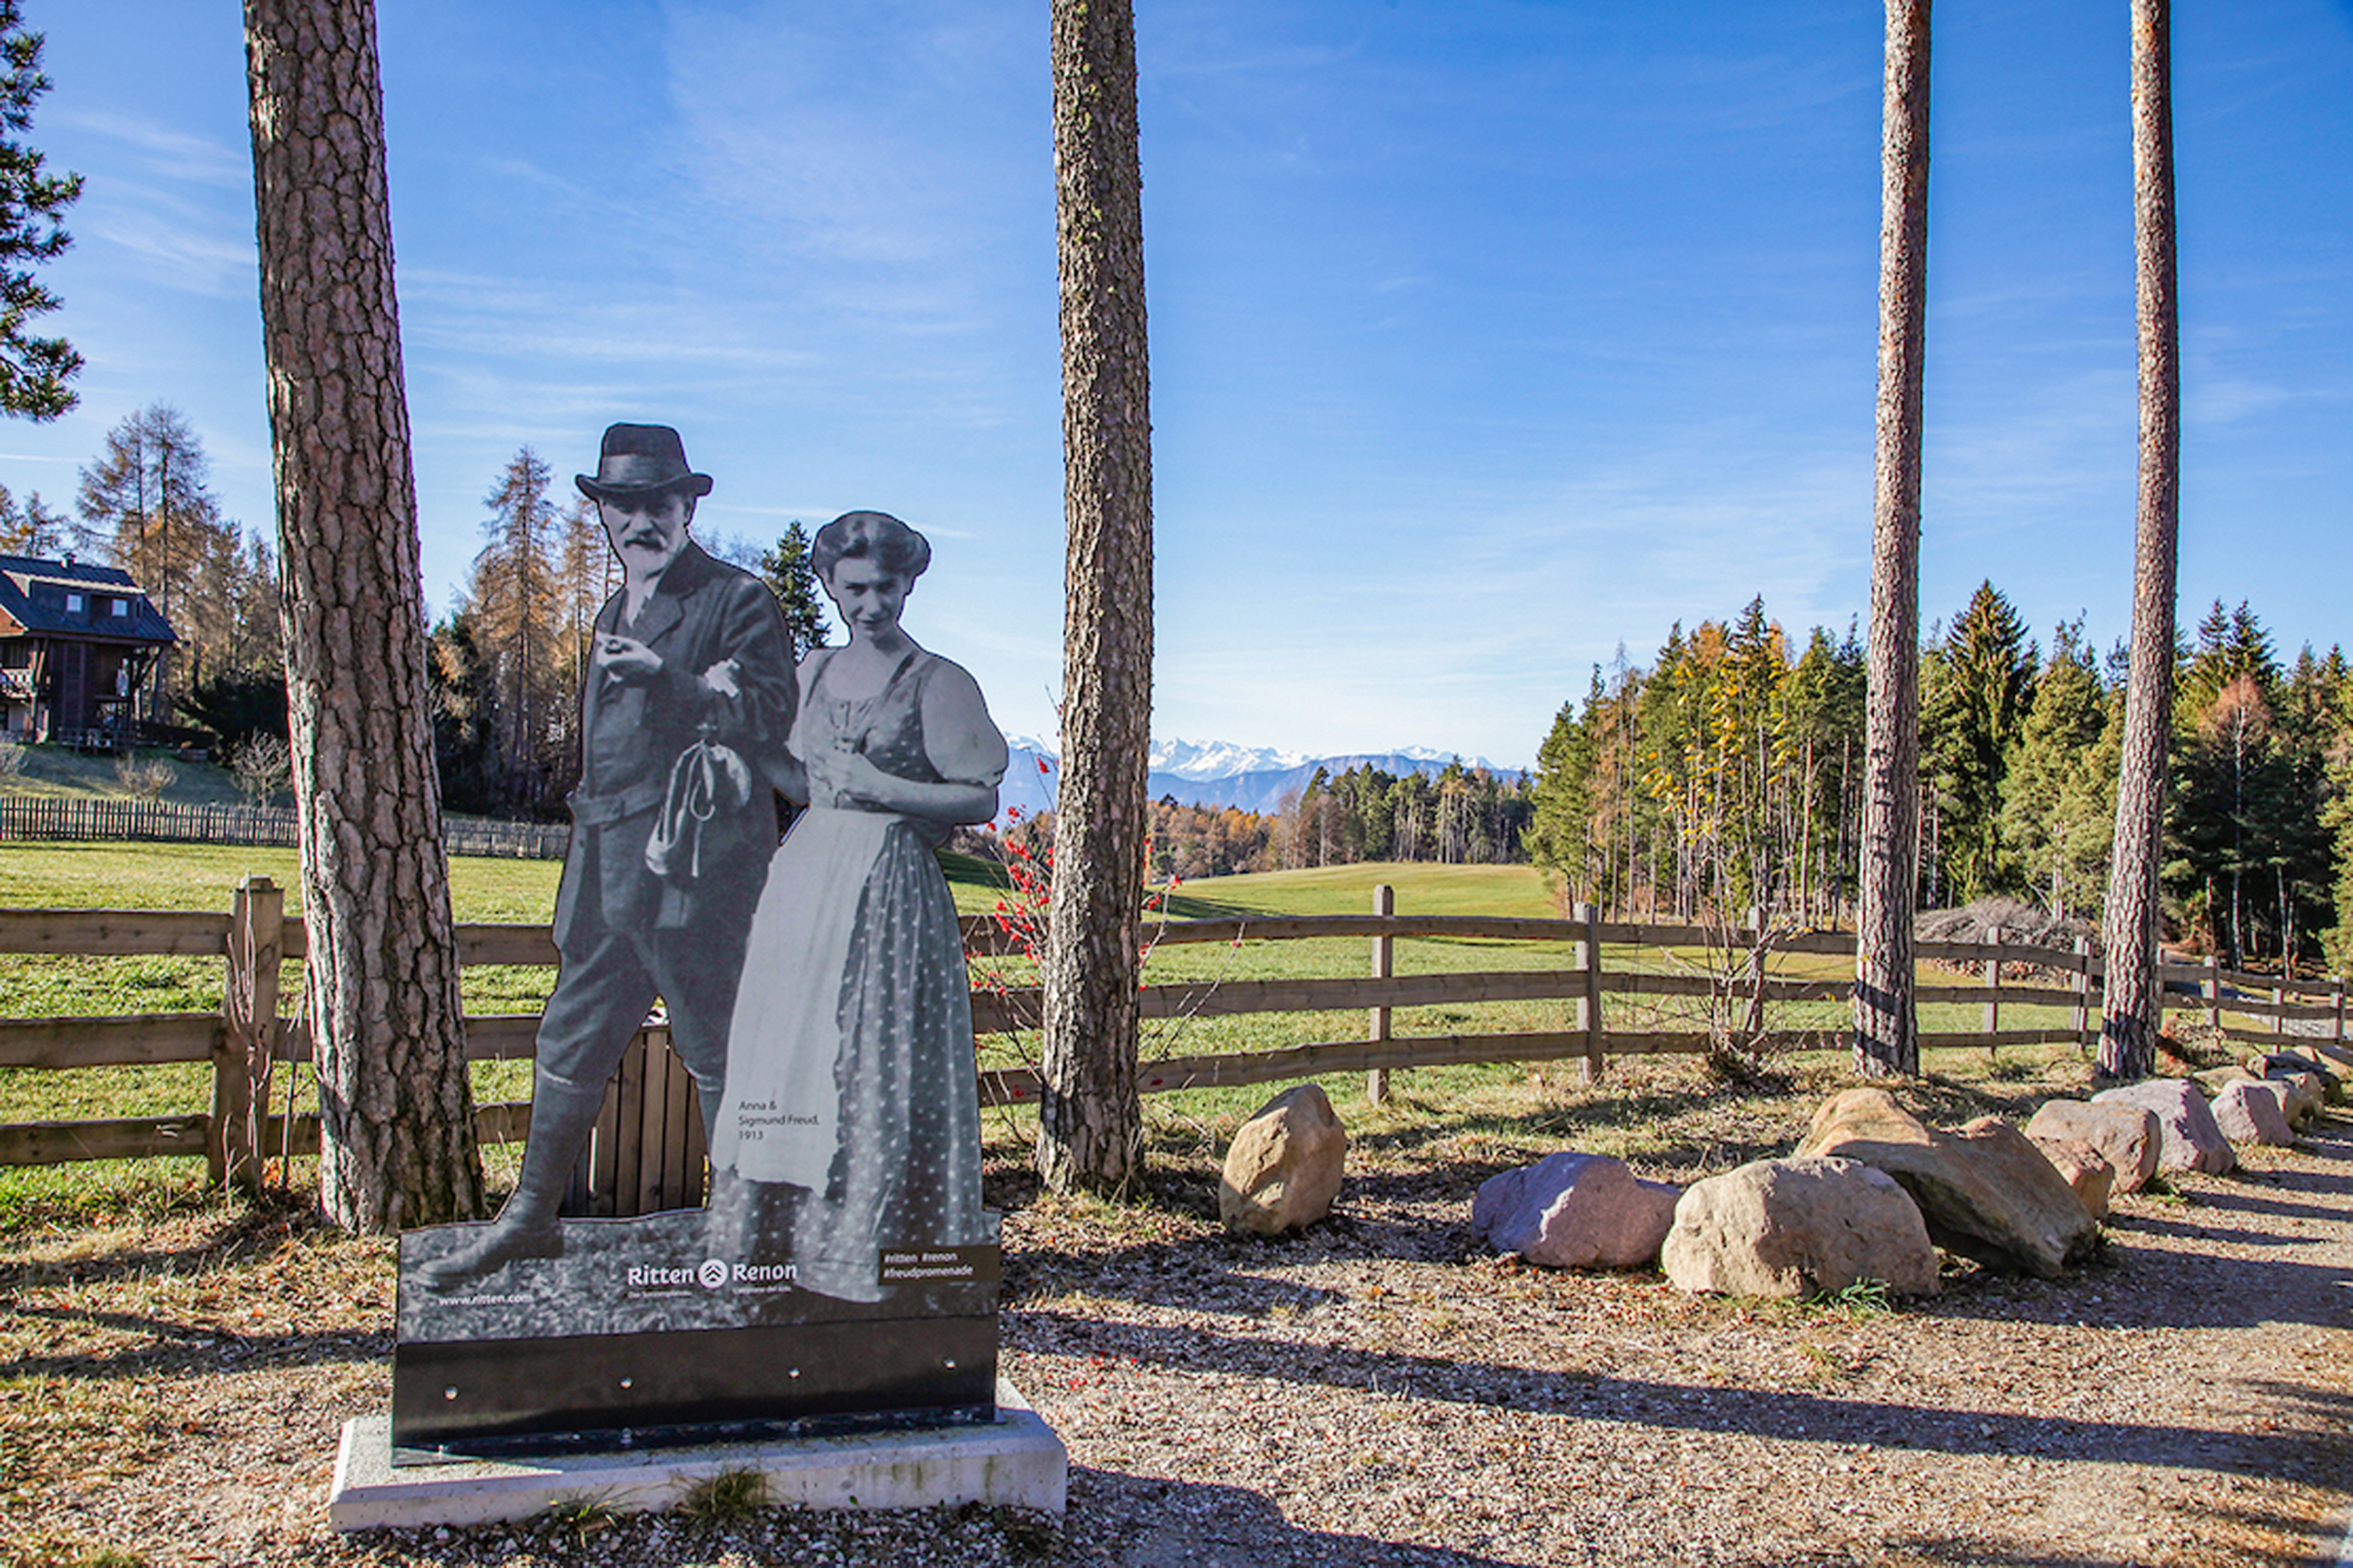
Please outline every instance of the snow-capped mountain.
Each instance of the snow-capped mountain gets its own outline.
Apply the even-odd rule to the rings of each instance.
[[[1465,768],[1485,768],[1507,779],[1517,778],[1517,770],[1499,768],[1485,759],[1425,747],[1410,747],[1383,753],[1354,753],[1316,757],[1274,748],[1250,748],[1221,742],[1196,742],[1174,740],[1152,743],[1147,787],[1152,799],[1172,798],[1181,804],[1237,808],[1261,813],[1276,810],[1289,795],[1304,790],[1319,768],[1334,776],[1365,765],[1397,776],[1413,771],[1435,777],[1459,758]],[[1000,795],[1002,813],[1017,808],[1025,816],[1052,807],[1060,773],[1056,752],[1037,737],[1008,736],[1011,757]]]
[[[1247,748],[1222,742],[1196,742],[1174,739],[1152,742],[1148,752],[1148,769],[1153,773],[1196,781],[1226,778],[1248,773],[1293,768],[1311,760],[1305,754],[1267,747]]]

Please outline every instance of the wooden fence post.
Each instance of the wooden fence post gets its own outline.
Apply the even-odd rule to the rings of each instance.
[[[2091,956],[2091,938],[2087,935],[2080,935],[2074,940],[2073,948],[2077,960],[2074,987],[2076,997],[2073,1011],[2073,1026],[2080,1054],[2088,1053],[2094,1045],[2090,1030],[2092,1011],[2090,1003],[2093,977]]]
[[[1573,917],[1584,929],[1572,943],[1571,965],[1583,975],[1583,993],[1573,999],[1572,1029],[1584,1033],[1587,1045],[1581,1077],[1588,1085],[1600,1081],[1605,1070],[1600,979],[1601,955],[1596,906],[1580,901],[1574,906]]]
[[[2288,975],[2283,973],[2282,983],[2272,987],[2273,1016],[2271,1032],[2274,1050],[2286,1038],[2284,1008],[2286,1005],[2286,987],[2284,983]],[[2283,960],[2284,972],[2286,961]]]
[[[1743,975],[1747,984],[1747,995],[1741,1031],[1752,1040],[1764,1034],[1765,1016],[1764,982],[1765,971],[1766,912],[1762,906],[1751,905],[1746,912],[1746,934],[1748,949]]]
[[[1377,979],[1389,978],[1393,971],[1393,938],[1386,931],[1371,938],[1371,975]],[[1392,1038],[1392,1009],[1387,1005],[1376,1005],[1369,1010],[1369,1038],[1377,1042]],[[1367,1072],[1366,1092],[1368,1100],[1376,1105],[1387,1100],[1388,1089],[1388,1068],[1377,1067]],[[1389,884],[1377,885],[1373,891],[1373,912],[1377,918],[1395,915],[1394,888]]]
[[[2207,1022],[2209,1027],[2218,1032],[2221,1029],[2221,1016],[2219,956],[2210,952],[2205,959],[2205,976],[2201,984],[2201,990],[2206,1002]]]
[[[263,1130],[267,1121],[271,1072],[276,1046],[285,894],[266,876],[246,877],[235,894],[227,939],[223,1029],[214,1049],[214,1102],[207,1128],[207,1169],[212,1181],[256,1192],[261,1185]]]
[[[2333,1043],[2342,1047],[2347,1042],[2347,988],[2345,976],[2333,973],[2329,978],[2331,1005],[2333,1012]]]
[[[2001,963],[2000,950],[2004,939],[2001,927],[1988,923],[1980,929],[1987,944],[1996,949],[1995,954],[1984,961],[1983,978],[1985,985],[1992,994],[1983,1005],[1982,1030],[1988,1037],[1989,1058],[1998,1056],[1998,1047],[1993,1037],[1999,1033],[2000,1011],[1999,994]]]

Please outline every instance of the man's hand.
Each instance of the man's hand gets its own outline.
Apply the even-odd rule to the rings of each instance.
[[[640,684],[650,680],[663,669],[663,660],[649,646],[637,639],[617,634],[604,634],[597,637],[592,661],[597,669],[624,684]]]

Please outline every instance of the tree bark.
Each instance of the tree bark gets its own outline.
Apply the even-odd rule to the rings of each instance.
[[[1919,1070],[1914,970],[1919,817],[1918,563],[1925,336],[1930,41],[1930,0],[1887,0],[1883,138],[1883,210],[1872,603],[1868,644],[1862,828],[1857,912],[1857,973],[1853,996],[1855,1068],[1869,1078],[1913,1075]]]
[[[2180,435],[2175,213],[2169,85],[2169,0],[2133,0],[2131,10],[2139,431],[2134,614],[2111,869],[2104,918],[2105,991],[2097,1070],[2104,1077],[2137,1079],[2152,1072],[2162,1004],[2158,980],[2158,885],[2172,700]]]
[[[1039,1166],[1055,1190],[1124,1190],[1141,1173],[1142,1139],[1136,1069],[1141,891],[1148,824],[1146,785],[1153,643],[1152,506],[1148,373],[1133,16],[1129,0],[1053,0],[1051,24],[1066,464],[1066,605],[1061,777],[1057,805],[1050,938],[1044,970],[1044,1037]]]
[[[283,578],[283,624],[307,939],[307,1007],[322,1101],[321,1201],[332,1219],[355,1230],[380,1231],[479,1215],[485,1198],[464,1055],[455,943],[427,699],[427,647],[415,498],[395,294],[376,47],[371,0],[247,0],[245,10],[264,324]]]

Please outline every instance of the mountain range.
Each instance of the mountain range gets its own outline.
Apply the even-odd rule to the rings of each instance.
[[[1517,770],[1500,768],[1484,759],[1419,746],[1380,753],[1352,753],[1319,756],[1266,747],[1243,747],[1229,742],[1154,741],[1148,753],[1147,793],[1152,799],[1172,798],[1181,804],[1271,813],[1293,793],[1303,791],[1319,768],[1335,776],[1363,765],[1398,776],[1415,771],[1435,778],[1458,758],[1465,768],[1485,768],[1508,781],[1520,777]],[[1001,810],[1019,809],[1024,816],[1052,807],[1060,773],[1057,752],[1034,736],[1008,736],[1011,759],[1000,794]]]

